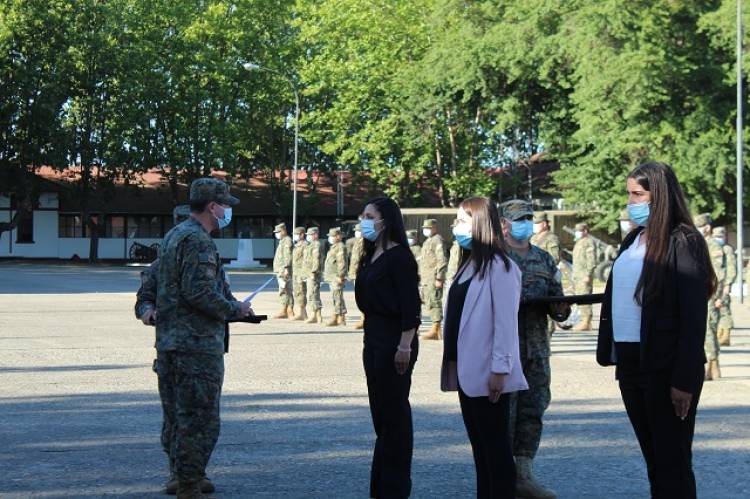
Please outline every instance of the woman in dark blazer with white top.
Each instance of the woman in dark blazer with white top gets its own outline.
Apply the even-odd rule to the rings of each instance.
[[[625,237],[607,283],[602,309],[597,348],[597,362],[603,366],[614,365],[623,401],[646,462],[652,498],[696,498],[696,486],[692,466],[692,445],[696,412],[704,378],[704,344],[708,301],[717,286],[705,241],[695,228],[677,178],[669,166],[656,162],[639,165],[627,177],[628,207],[630,218],[638,227]]]

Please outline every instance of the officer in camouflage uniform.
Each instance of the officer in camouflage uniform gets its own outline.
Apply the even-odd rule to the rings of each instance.
[[[347,252],[349,260],[348,267],[348,279],[355,283],[358,270],[361,260],[364,255],[364,239],[362,236],[360,224],[355,224],[355,236],[347,240]],[[362,314],[361,320],[355,325],[355,329],[360,330],[364,328],[364,315]]]
[[[238,202],[224,182],[210,177],[193,181],[190,191],[191,217],[168,232],[163,241],[157,274],[156,313],[156,367],[166,430],[170,444],[170,455],[178,482],[177,497],[183,499],[204,497],[201,490],[207,464],[218,439],[220,426],[219,409],[221,388],[223,384],[226,320],[251,314],[250,305],[227,297],[228,291],[218,252],[210,233],[226,226],[231,220],[231,207]]]
[[[531,244],[538,247],[551,255],[558,265],[560,261],[560,245],[559,238],[551,230],[547,214],[544,212],[535,214],[533,218],[534,228],[534,234],[530,241]]]
[[[328,239],[330,248],[327,254],[324,266],[324,277],[330,288],[333,300],[333,317],[326,325],[330,327],[347,324],[345,320],[347,311],[344,300],[344,288],[346,281],[346,276],[348,271],[345,245],[342,241],[342,233],[340,228],[333,228],[329,230]]]
[[[523,371],[530,389],[511,394],[510,432],[517,470],[516,496],[527,498],[555,498],[555,492],[543,486],[533,475],[533,462],[539,446],[543,427],[542,419],[551,399],[550,342],[547,332],[547,315],[557,321],[564,321],[570,313],[570,308],[567,304],[533,305],[523,305],[529,299],[563,295],[560,273],[555,258],[540,248],[530,244],[531,231],[526,231],[525,239],[516,239],[512,234],[522,234],[525,230],[511,230],[516,224],[521,228],[532,221],[532,205],[525,201],[516,199],[502,203],[500,207],[504,235],[509,249],[509,255],[522,271],[522,284],[521,303],[518,316],[518,327],[520,354]]]
[[[293,243],[291,238],[288,234],[284,222],[276,226],[274,232],[275,237],[279,242],[275,254],[273,265],[273,270],[277,277],[279,289],[279,293],[281,309],[273,318],[276,319],[294,319],[295,317],[293,308],[294,306],[292,284],[292,257]]]
[[[419,243],[417,230],[406,230],[407,241],[410,249],[418,265],[420,261],[422,248]]]
[[[432,322],[431,330],[427,334],[422,335],[422,339],[442,339],[441,324],[443,317],[442,297],[447,268],[447,261],[442,238],[438,232],[438,227],[436,219],[426,219],[423,224],[423,234],[426,239],[423,243],[419,268],[423,303],[427,304]]]
[[[696,216],[694,221],[697,228],[703,234],[706,241],[713,268],[718,282],[716,294],[708,301],[708,321],[704,347],[707,363],[705,380],[712,380],[721,378],[719,359],[720,348],[718,338],[718,329],[720,317],[720,310],[723,305],[723,291],[725,287],[726,269],[726,256],[722,247],[711,236],[711,225],[713,221],[710,215],[706,213]]]
[[[322,315],[322,301],[320,295],[320,288],[324,264],[325,253],[323,246],[323,241],[319,240],[319,227],[312,227],[307,229],[307,234],[306,238],[308,243],[304,256],[304,271],[307,278],[307,300],[312,309],[312,313],[306,323],[311,324],[323,322]]]
[[[576,295],[591,294],[593,290],[593,273],[596,266],[596,259],[595,246],[593,242],[588,236],[589,232],[589,226],[585,223],[578,223],[575,227],[575,237],[576,241],[573,251],[573,271],[574,291]],[[578,308],[581,318],[580,322],[573,328],[573,331],[591,331],[592,305],[579,305]]]
[[[734,248],[727,243],[726,229],[723,227],[717,227],[712,230],[712,235],[714,239],[722,248],[724,252],[726,269],[724,282],[724,286],[722,292],[722,306],[720,310],[717,336],[720,346],[730,346],[731,331],[734,326],[731,308],[731,287],[735,283],[737,276],[737,271],[736,256]]]
[[[293,281],[294,301],[299,309],[299,314],[293,319],[300,321],[307,319],[307,313],[306,309],[307,301],[307,280],[308,276],[305,270],[305,253],[309,243],[306,240],[305,227],[298,227],[293,230],[294,240],[294,247],[292,255],[292,271]]]
[[[449,253],[446,275],[446,284],[445,289],[450,289],[459,266],[461,255],[461,249],[457,241],[454,237]],[[453,229],[458,224],[458,220],[454,220],[452,227]]]

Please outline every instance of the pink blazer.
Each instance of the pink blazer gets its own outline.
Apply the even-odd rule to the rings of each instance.
[[[441,391],[457,391],[459,380],[461,388],[469,397],[489,396],[490,373],[508,374],[503,393],[507,393],[529,389],[523,372],[520,359],[518,328],[518,313],[522,283],[521,272],[515,263],[510,260],[510,270],[506,271],[504,262],[497,256],[483,279],[474,270],[474,265],[470,263],[464,271],[472,274],[460,322],[457,353],[458,363],[443,361],[441,372]]]

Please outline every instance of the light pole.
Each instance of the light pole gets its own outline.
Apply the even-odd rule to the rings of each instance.
[[[744,303],[743,280],[743,256],[744,236],[743,231],[744,227],[743,212],[743,100],[742,83],[743,85],[742,57],[743,28],[742,21],[742,0],[737,0],[736,56],[737,100],[736,141],[737,193],[737,254],[739,294],[740,303]]]
[[[290,232],[296,228],[297,224],[297,193],[298,171],[298,156],[299,134],[300,103],[298,91],[296,85],[293,80],[282,72],[253,63],[247,62],[241,65],[246,71],[263,71],[275,74],[281,77],[290,84],[294,94],[295,100],[295,120],[294,143],[293,185],[293,206],[292,225]]]

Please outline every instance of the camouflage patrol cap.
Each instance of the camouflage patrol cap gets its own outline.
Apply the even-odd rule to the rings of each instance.
[[[546,212],[542,212],[538,213],[535,213],[533,217],[533,222],[535,223],[548,222],[548,217]]]
[[[239,204],[239,199],[231,195],[228,185],[224,182],[218,179],[212,178],[200,178],[193,181],[190,188],[190,194],[189,198],[190,202],[215,202],[232,206]]]
[[[425,219],[422,228],[437,228],[438,224],[436,219]]]
[[[530,202],[519,199],[514,199],[502,203],[499,208],[500,216],[509,220],[514,221],[524,217],[533,215],[533,210]]]
[[[278,233],[282,231],[282,230],[286,230],[286,226],[285,223],[279,223],[281,224],[277,224],[274,229],[274,233]]]
[[[416,230],[407,230],[406,232],[407,238],[417,239],[418,235],[418,231]]]
[[[310,227],[309,229],[308,227],[306,234],[308,235],[319,234],[319,228],[317,227]]]
[[[180,223],[190,217],[190,205],[177,205],[173,210],[173,220],[175,225]]]
[[[338,227],[334,227],[336,228],[331,228],[328,233],[328,237],[334,237],[342,234],[342,232],[340,228]]]
[[[712,236],[715,237],[726,237],[726,231],[725,227],[716,227],[712,229]]]
[[[575,225],[575,231],[578,231],[589,230],[589,228],[588,224],[584,222],[580,222]]]
[[[700,228],[713,223],[712,216],[708,213],[698,214],[694,219],[694,223],[698,229]]]
[[[305,228],[303,227],[298,227],[294,229],[293,233],[298,236],[304,234],[305,232]]]

